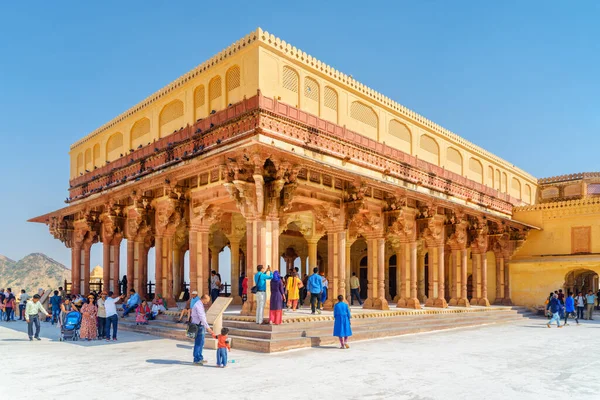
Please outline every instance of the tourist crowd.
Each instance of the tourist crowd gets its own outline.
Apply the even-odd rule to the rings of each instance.
[[[580,319],[588,320],[592,320],[594,307],[600,308],[600,289],[596,295],[591,289],[584,295],[581,291],[576,295],[572,292],[568,292],[566,296],[561,288],[549,294],[546,300],[546,313],[549,319],[547,326],[549,329],[555,321],[558,328],[569,325],[568,322],[570,316],[578,325]],[[559,323],[562,318],[564,321],[563,326]]]

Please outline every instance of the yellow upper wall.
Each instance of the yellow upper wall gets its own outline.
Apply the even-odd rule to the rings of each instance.
[[[229,104],[254,95],[259,87],[264,96],[275,97],[286,103],[396,148],[402,151],[515,197],[529,204],[534,203],[537,195],[537,180],[532,176],[359,83],[259,28],[227,49],[73,145],[71,149],[71,179],[95,166],[100,166],[133,149],[151,142],[208,115],[210,111],[223,109]]]
[[[183,127],[209,115],[211,111],[224,109],[228,104],[238,102],[244,98],[256,95],[258,88],[258,52],[256,44],[256,34],[252,33],[220,53],[126,112],[71,146],[70,154],[71,162],[71,179],[91,170],[128,153],[130,149],[136,149],[140,146],[145,146],[160,138],[164,137]]]

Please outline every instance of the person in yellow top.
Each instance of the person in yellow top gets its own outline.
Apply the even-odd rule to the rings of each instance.
[[[300,290],[303,286],[302,281],[296,276],[296,272],[292,271],[290,276],[288,278],[286,283],[286,287],[288,295],[287,300],[288,300],[287,305],[292,308],[292,311],[296,311],[298,303],[300,296]]]
[[[39,314],[40,312],[46,315],[46,317],[49,317],[49,314],[44,308],[39,300],[41,295],[35,294],[33,297],[31,302],[27,302],[25,313],[26,322],[28,323],[28,330],[29,340],[32,341],[34,336],[37,340],[41,340],[39,336],[40,330]],[[33,334],[33,323],[36,327],[35,337]]]
[[[356,298],[361,306],[362,306],[362,301],[360,297],[360,282],[354,271],[351,278],[350,277],[351,298],[351,304],[352,306],[354,302],[354,298]]]

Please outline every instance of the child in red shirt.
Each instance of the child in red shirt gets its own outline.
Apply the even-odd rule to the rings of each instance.
[[[217,367],[225,368],[227,364],[227,352],[231,350],[228,339],[227,335],[230,329],[227,328],[221,328],[221,334],[219,335],[212,334],[213,338],[218,339],[217,358]]]

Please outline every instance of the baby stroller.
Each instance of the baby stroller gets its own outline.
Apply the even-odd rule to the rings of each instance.
[[[76,311],[70,311],[65,317],[63,323],[61,327],[61,334],[59,339],[60,341],[71,340],[75,341],[79,340],[79,331],[81,326],[82,314]]]

